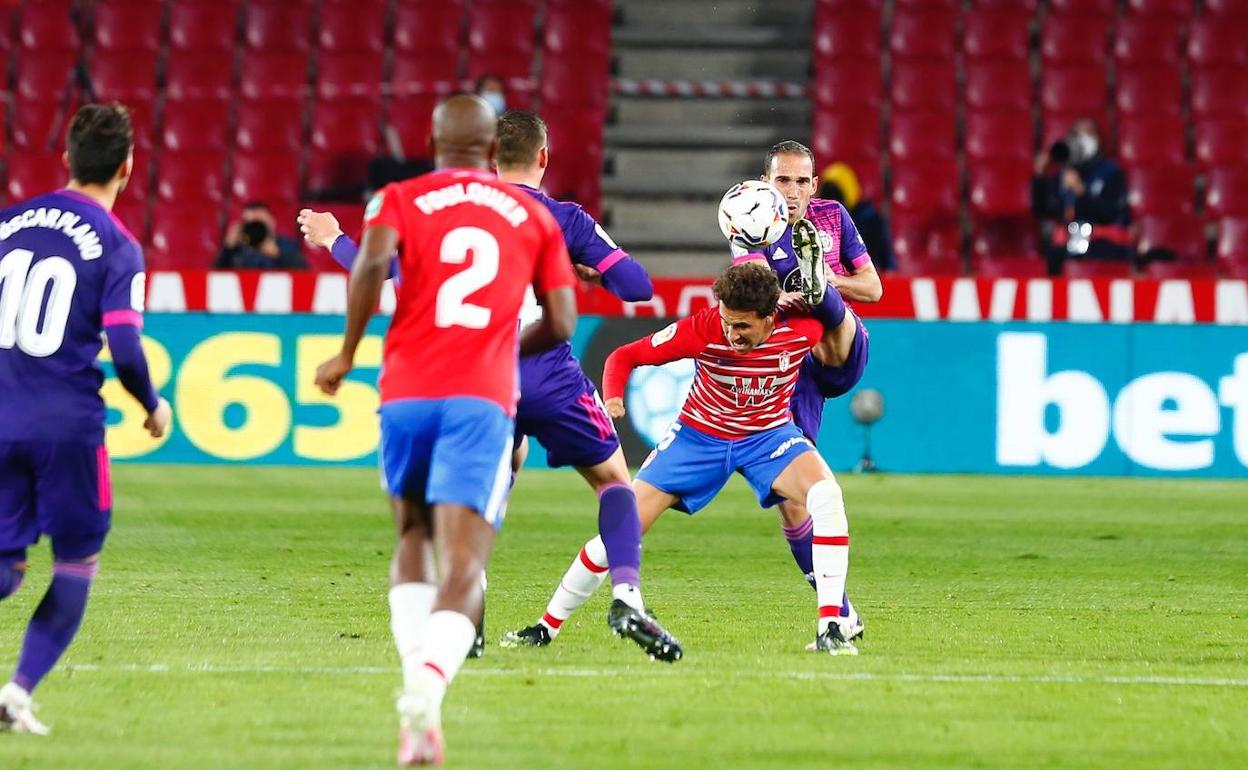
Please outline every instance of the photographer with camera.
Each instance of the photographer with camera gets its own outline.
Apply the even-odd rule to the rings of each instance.
[[[249,269],[298,270],[307,269],[308,265],[296,240],[277,233],[275,219],[268,205],[257,200],[244,205],[238,221],[233,223],[227,231],[223,247],[213,265],[214,269]]]
[[[1044,223],[1048,245],[1046,251],[1050,274],[1060,274],[1065,259],[1129,260],[1131,256],[1131,223],[1125,176],[1118,163],[1105,157],[1101,151],[1097,124],[1090,118],[1081,118],[1072,125],[1069,134],[1037,157],[1032,184],[1032,206],[1034,215]]]

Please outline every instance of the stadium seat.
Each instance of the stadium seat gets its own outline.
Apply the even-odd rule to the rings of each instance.
[[[239,92],[244,99],[255,100],[276,98],[283,99],[301,99],[308,94],[308,57],[303,53],[275,53],[249,52],[243,59]]]
[[[1050,0],[1049,5],[1051,14],[1067,16],[1100,17],[1108,17],[1117,11],[1117,0]]]
[[[962,51],[968,59],[1003,59],[1026,60],[1029,54],[1029,27],[1032,15],[1025,11],[1004,8],[969,12],[964,18],[964,28],[962,36]]]
[[[96,97],[102,101],[120,101],[127,104],[133,101],[154,101],[158,94],[157,73],[158,53],[154,50],[143,50],[123,51],[104,50],[95,52],[89,70]]]
[[[508,56],[530,62],[534,51],[535,6],[527,3],[512,3],[475,3],[471,5],[468,21],[468,45],[471,59],[485,54],[499,57]]]
[[[1176,65],[1180,60],[1180,33],[1182,28],[1172,20],[1162,17],[1128,16],[1120,21],[1113,35],[1113,49],[1115,57],[1119,64],[1159,64]]]
[[[972,111],[968,110],[966,118],[965,150],[969,159],[1019,159],[1028,160],[1034,157],[1034,129],[1030,110],[1016,110]]]
[[[1235,67],[1242,68],[1248,64],[1248,17],[1231,19],[1207,16],[1193,20],[1189,32],[1187,51],[1189,61],[1193,70],[1215,67]]]
[[[238,16],[238,4],[233,2],[193,3],[174,2],[169,5],[168,38],[171,51],[175,52],[171,60],[182,53],[214,53],[221,57],[233,48],[236,35]]]
[[[225,168],[226,155],[223,149],[198,149],[181,151],[165,150],[160,154],[156,179],[156,198],[161,201],[185,203],[197,203],[206,209],[216,210],[226,197]]]
[[[1082,64],[1069,65],[1047,64],[1042,72],[1040,96],[1043,112],[1075,112],[1087,115],[1102,115],[1106,109],[1107,81],[1104,65]]]
[[[70,51],[53,50],[47,52],[39,51],[21,52],[16,58],[16,88],[19,98],[27,101],[58,102],[70,86],[76,65],[76,54]]]
[[[138,150],[150,151],[155,144],[156,116],[157,110],[156,103],[150,100],[149,101],[131,100],[124,102],[131,119],[135,145]]]
[[[448,93],[457,87],[458,69],[458,56],[449,56],[441,52],[428,53],[396,51],[393,62],[392,77],[392,90],[397,95],[408,95],[432,93],[436,91]]]
[[[1198,163],[1206,170],[1221,166],[1230,166],[1248,163],[1248,118],[1233,118],[1231,119],[1212,119],[1196,123],[1195,128],[1195,153]]]
[[[1207,253],[1203,222],[1196,214],[1150,215],[1140,217],[1136,225],[1138,236],[1137,247],[1139,252],[1144,253],[1157,249],[1165,249],[1174,253],[1176,260],[1185,263],[1198,263],[1206,261]]]
[[[235,142],[238,149],[248,153],[265,152],[297,152],[302,145],[301,122],[292,115],[292,105],[288,102],[241,102],[238,108]]]
[[[1217,268],[1213,265],[1206,262],[1190,263],[1163,261],[1150,261],[1143,268],[1143,273],[1146,277],[1156,280],[1209,280],[1217,277]]]
[[[972,0],[971,7],[971,12],[976,12],[984,10],[1009,10],[1013,11],[1024,10],[1030,15],[1034,15],[1038,8],[1039,0]]]
[[[823,162],[828,159],[850,157],[861,159],[865,156],[873,159],[878,166],[881,153],[880,123],[877,114],[864,111],[837,109],[817,106],[814,115],[813,148],[817,159]]]
[[[1194,206],[1194,172],[1187,166],[1153,167],[1133,169],[1127,177],[1130,204],[1133,214],[1137,217],[1153,214],[1168,215],[1192,213]]]
[[[959,207],[959,178],[956,160],[948,159],[941,161],[914,161],[894,167],[891,199],[895,212],[918,216],[944,214],[956,217]]]
[[[1063,274],[1067,279],[1128,278],[1132,276],[1132,265],[1129,261],[1106,260],[1087,260],[1067,259],[1063,264]]]
[[[464,0],[409,0],[398,4],[395,15],[394,28],[394,46],[397,54],[446,52],[454,56],[459,51],[464,19]]]
[[[263,201],[272,206],[284,203],[292,203],[298,199],[299,181],[299,158],[296,154],[287,152],[263,152],[251,153],[239,151],[235,154],[233,160],[231,190],[233,197],[238,201]]]
[[[245,46],[250,50],[267,54],[288,53],[306,53],[310,47],[309,39],[310,21],[309,6],[299,3],[280,2],[276,3],[248,3],[243,6],[243,38]]]
[[[12,147],[21,152],[51,150],[63,146],[65,129],[75,107],[64,108],[59,102],[17,100],[14,104],[11,116]],[[10,153],[11,157],[18,153]]]
[[[914,10],[899,8],[893,14],[891,27],[889,31],[889,47],[895,62],[910,59],[926,59],[951,62],[956,51],[958,15],[956,9],[940,10]]]
[[[1248,164],[1227,168],[1214,168],[1208,175],[1206,195],[1206,204],[1211,217],[1219,218],[1232,215],[1237,216],[1248,215]]]
[[[881,12],[879,8],[857,3],[846,3],[833,10],[827,10],[821,5],[815,16],[815,58],[860,59],[878,63],[881,52]]]
[[[852,58],[848,59],[821,59],[816,62],[816,76],[813,84],[816,104],[841,109],[863,109],[874,113],[878,112],[883,100],[883,78],[880,62],[869,59]]]
[[[1242,19],[1248,16],[1248,5],[1241,0],[1204,0],[1203,5],[1206,16],[1230,19]]]
[[[1191,72],[1191,93],[1190,104],[1193,116],[1197,122],[1210,118],[1248,117],[1248,79],[1243,76],[1242,70],[1228,67],[1206,69]]]
[[[1124,118],[1120,124],[1118,138],[1118,159],[1129,169],[1151,166],[1176,166],[1186,163],[1185,146],[1185,123],[1179,115],[1160,113],[1154,115],[1144,114]]]
[[[19,25],[20,34],[19,38],[22,48],[45,55],[54,52],[76,52],[79,47],[79,37],[73,22],[72,2],[68,0],[40,0],[40,2],[24,2]]]
[[[97,3],[94,8],[92,23],[93,38],[97,50],[142,50],[156,52],[159,48],[161,40],[161,9],[159,4],[143,3]]]
[[[228,114],[222,110],[222,103],[215,101],[167,102],[164,115],[161,144],[165,149],[178,152],[226,149],[228,142]]]
[[[1233,216],[1224,218],[1219,222],[1216,246],[1216,256],[1219,267],[1227,272],[1248,273],[1248,223],[1248,216]],[[1237,266],[1234,270],[1228,269],[1232,266]]]
[[[68,180],[68,173],[62,162],[62,151],[58,150],[12,153],[8,160],[8,178],[7,189],[9,200],[14,201],[25,199],[64,187]]]
[[[961,275],[963,270],[961,230],[955,214],[936,217],[923,217],[915,219],[903,216],[894,216],[893,243],[896,260],[895,273],[900,275],[919,276]]]
[[[426,95],[396,96],[390,103],[387,110],[387,125],[398,133],[405,155],[410,158],[423,158],[428,156],[432,125],[432,112],[438,100],[437,95],[427,94]]]
[[[146,201],[139,200],[128,194],[130,189],[128,185],[127,193],[119,197],[114,204],[112,212],[136,240],[143,244],[148,243],[147,211],[148,207]]]
[[[980,259],[974,266],[973,273],[979,277],[995,279],[1002,278],[1024,279],[1037,278],[1043,278],[1047,276],[1047,265],[1044,259],[1033,257],[988,257]]]
[[[167,99],[173,101],[192,101],[213,100],[224,103],[230,100],[232,91],[231,74],[228,68],[223,67],[220,54],[196,52],[172,54],[168,59],[165,72],[166,83],[165,94]]]
[[[1127,10],[1129,14],[1138,16],[1162,19],[1174,22],[1183,22],[1191,18],[1194,13],[1194,7],[1193,0],[1127,0]]]
[[[611,35],[611,8],[607,5],[598,4],[579,7],[570,5],[563,8],[549,8],[546,14],[543,38],[547,55],[561,56],[571,54],[578,56],[609,56]]]
[[[337,100],[318,104],[313,111],[306,175],[306,187],[311,193],[323,195],[361,194],[367,182],[368,161],[379,152],[380,145],[377,118],[379,110],[372,100]]]
[[[955,70],[952,62],[939,62],[928,60],[908,60],[895,62],[892,71],[891,93],[894,109],[936,109],[953,111],[956,105]]]
[[[376,100],[380,99],[384,68],[383,56],[379,53],[345,53],[341,54],[321,53],[317,63],[316,89],[318,98],[323,99],[364,98]]]
[[[1096,16],[1051,14],[1046,18],[1041,31],[1040,50],[1045,66],[1083,64],[1104,66],[1107,56],[1107,44],[1109,25],[1109,16]]]
[[[956,11],[960,10],[963,3],[959,0],[895,0],[895,7],[901,9],[909,11],[913,10],[922,11]]]
[[[955,114],[951,111],[924,111],[920,112],[894,112],[889,140],[889,153],[895,164],[917,159],[955,158],[957,148]]]
[[[1035,222],[1029,215],[976,218],[972,219],[971,251],[978,272],[985,272],[985,263],[996,261],[1016,262],[1022,260],[1039,262],[1039,271],[1042,275],[1045,269],[1044,261],[1035,258],[1039,256],[1037,247],[1039,232]],[[1011,275],[1016,275],[1021,271],[1030,271],[1029,267],[1018,265],[1001,266],[1001,271],[1009,270]]]
[[[1182,115],[1183,90],[1181,73],[1176,65],[1145,65],[1119,69],[1114,97],[1120,116]]]
[[[966,80],[963,94],[968,111],[1002,109],[1030,111],[1033,101],[1030,67],[1028,61],[1024,60],[996,60],[990,61],[970,60],[965,63]]]
[[[973,217],[1026,217],[1031,209],[1031,182],[1033,170],[1032,160],[1025,158],[986,160],[971,163],[968,168],[970,209]]]
[[[319,21],[316,32],[319,47],[322,52],[341,54],[349,53],[364,54],[368,53],[380,55],[384,47],[386,8],[385,2],[360,2],[356,0],[336,0],[321,4]]]
[[[511,54],[482,51],[469,56],[467,67],[467,77],[474,80],[488,75],[502,78],[506,85],[507,104],[513,104],[513,95],[519,83],[527,83],[533,72],[533,59]]]
[[[173,203],[154,205],[151,216],[151,246],[146,253],[149,270],[210,269],[222,245],[221,223],[217,208],[208,215],[200,205]]]
[[[549,105],[586,107],[602,110],[606,108],[609,95],[609,85],[608,72],[610,63],[609,54],[587,54],[583,55],[548,57],[544,60],[541,76],[541,93],[543,106]]]
[[[594,215],[598,217],[601,201],[601,174],[603,159],[602,134],[601,127],[604,115],[598,111],[570,108],[544,110],[543,117],[547,121],[552,159],[543,186],[553,197],[579,202]]]

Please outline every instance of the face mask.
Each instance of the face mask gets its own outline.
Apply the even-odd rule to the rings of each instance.
[[[501,115],[505,110],[505,98],[502,92],[494,91],[487,91],[479,94],[494,110],[497,115]]]
[[[1098,140],[1093,135],[1081,132],[1076,134],[1071,137],[1070,142],[1072,158],[1072,162],[1076,164],[1084,162],[1093,158],[1097,154],[1099,147]]]

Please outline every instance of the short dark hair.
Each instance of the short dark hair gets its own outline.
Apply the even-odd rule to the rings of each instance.
[[[529,166],[536,161],[538,153],[547,143],[547,128],[545,122],[535,113],[522,110],[511,110],[506,112],[499,118],[497,131],[498,147],[496,161],[499,168],[520,168]]]
[[[776,310],[781,292],[779,283],[775,274],[768,266],[756,261],[748,261],[730,267],[718,277],[714,284],[713,289],[716,298],[731,310],[743,312],[752,311],[761,317],[771,316]]]
[[[67,131],[67,149],[72,179],[85,184],[103,184],[112,180],[133,149],[133,130],[128,110],[121,103],[113,102],[105,105],[91,104],[82,106],[73,117]]]
[[[769,149],[766,155],[763,172],[764,176],[770,175],[773,160],[777,155],[786,154],[802,154],[806,156],[810,159],[813,170],[815,162],[814,154],[806,145],[794,140],[785,140],[774,145]]]

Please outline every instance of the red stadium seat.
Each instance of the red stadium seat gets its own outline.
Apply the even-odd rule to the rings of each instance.
[[[1195,152],[1197,161],[1206,169],[1224,166],[1240,165],[1248,162],[1248,118],[1231,118],[1233,119],[1209,120],[1195,124],[1196,134]]]
[[[1002,109],[1019,110],[1030,110],[1033,100],[1030,67],[1028,62],[1024,60],[967,61],[965,66],[966,80],[963,93],[968,110]]]
[[[1206,16],[1213,16],[1227,18],[1243,18],[1248,17],[1248,5],[1241,0],[1204,0],[1203,4]]]
[[[1199,70],[1191,72],[1191,108],[1194,118],[1198,121],[1216,117],[1248,117],[1248,80],[1239,69],[1224,67],[1205,70]]]
[[[595,216],[600,214],[602,165],[603,161],[602,130],[603,115],[596,110],[566,109],[545,110],[543,116],[548,124],[551,162],[542,186],[555,198],[577,201]]]
[[[464,17],[464,0],[409,0],[398,4],[394,24],[394,45],[397,53],[425,53],[444,52],[455,54],[460,48]]]
[[[226,102],[231,98],[232,87],[230,68],[222,66],[221,55],[212,53],[188,53],[175,53],[169,57],[165,70],[166,84],[165,92],[167,99],[174,101],[188,101],[211,100]]]
[[[1034,130],[1030,110],[998,110],[979,112],[968,111],[966,121],[966,152],[969,159],[1031,159],[1034,155]]]
[[[1248,17],[1228,19],[1224,17],[1206,17],[1193,20],[1189,33],[1187,54],[1193,69],[1201,69],[1213,67],[1243,67],[1248,64]]]
[[[19,99],[14,104],[11,120],[11,127],[14,149],[24,152],[50,150],[64,147],[64,131],[67,127],[74,108],[62,109],[60,102],[30,101]]]
[[[895,164],[917,159],[956,158],[956,115],[950,111],[924,111],[920,112],[900,112],[894,113],[889,140],[889,152]]]
[[[940,216],[913,218],[900,215],[894,217],[894,249],[896,260],[896,273],[902,275],[959,275],[963,274],[962,241],[961,229],[955,214],[945,214]]]
[[[873,159],[878,166],[881,153],[880,123],[877,115],[851,110],[816,107],[814,117],[814,132],[813,141],[815,154],[820,163],[830,162],[831,158],[851,157],[860,159],[866,157]]]
[[[606,108],[609,94],[609,54],[589,54],[574,56],[546,57],[541,75],[541,92],[543,105],[588,107],[601,110]]]
[[[1157,249],[1170,250],[1181,263],[1205,262],[1207,249],[1204,233],[1204,225],[1200,218],[1194,214],[1175,214],[1173,215],[1152,215],[1141,217],[1137,224],[1138,240],[1137,247],[1140,253],[1144,253]]]
[[[969,165],[969,199],[972,215],[978,217],[1027,217],[1032,203],[1030,196],[1033,162],[1025,158],[981,161]]]
[[[301,134],[301,122],[291,112],[291,104],[287,102],[242,102],[238,109],[235,142],[238,149],[248,153],[265,152],[297,152],[302,145]]]
[[[286,53],[305,53],[309,50],[310,6],[300,3],[281,2],[277,3],[249,3],[244,6],[243,30],[244,44],[249,49],[267,54]]]
[[[1194,5],[1192,0],[1127,0],[1127,8],[1129,13],[1135,15],[1163,19],[1173,22],[1182,22],[1194,16]]]
[[[239,92],[244,99],[255,100],[276,98],[283,99],[301,99],[308,93],[308,59],[304,53],[276,53],[248,52],[243,61]]]
[[[942,161],[915,161],[895,166],[893,176],[892,203],[895,211],[917,216],[940,214],[956,216],[959,206],[959,177],[956,161],[950,159]]]
[[[1194,208],[1194,175],[1192,169],[1186,166],[1154,167],[1134,169],[1127,178],[1130,207],[1137,217],[1151,214],[1172,215],[1179,213],[1191,213]]]
[[[155,52],[159,49],[161,38],[161,7],[147,3],[98,3],[94,9],[92,29],[97,50],[107,49],[120,50],[143,50]]]
[[[1217,277],[1217,270],[1215,266],[1206,262],[1198,263],[1190,263],[1163,261],[1151,261],[1143,269],[1144,276],[1156,280],[1175,280],[1212,279]]]
[[[1163,114],[1177,116],[1182,115],[1183,99],[1182,76],[1176,65],[1151,65],[1125,69],[1120,67],[1115,94],[1115,101],[1121,116],[1145,115],[1152,116]]]
[[[1179,115],[1161,113],[1154,115],[1146,114],[1124,118],[1119,127],[1118,146],[1118,156],[1124,166],[1130,169],[1152,166],[1177,166],[1185,163],[1185,123]]]
[[[112,212],[128,231],[141,243],[146,243],[148,239],[147,214],[148,205],[146,201],[139,200],[127,194],[123,194],[118,198],[113,207]],[[128,185],[127,193],[130,189]]]
[[[372,100],[338,100],[317,104],[313,112],[309,151],[307,157],[306,188],[312,192],[342,194],[362,192],[366,184],[368,161],[379,153],[378,106]]]
[[[170,203],[156,206],[152,209],[151,246],[146,253],[149,270],[210,269],[222,245],[219,210],[214,208],[208,213],[201,205],[191,204]]]
[[[1029,14],[1034,15],[1038,8],[1039,0],[972,0],[972,12],[976,12],[984,10],[1024,10]]]
[[[236,35],[238,16],[238,5],[232,2],[194,3],[174,2],[169,5],[169,46],[175,53],[171,60],[183,52],[212,53],[223,56],[233,48]]]
[[[1063,275],[1068,279],[1131,278],[1132,266],[1128,261],[1101,260],[1085,260],[1067,259],[1063,265]]]
[[[239,151],[235,154],[233,162],[233,177],[230,190],[237,201],[262,201],[274,206],[283,203],[289,204],[298,200],[299,180],[299,157],[292,153],[248,153]]]
[[[570,6],[563,8],[549,8],[546,15],[544,34],[544,46],[547,53],[556,55],[573,54],[580,56],[609,56],[611,35],[611,10],[609,6],[599,4],[582,8]]]
[[[467,74],[470,79],[476,79],[487,75],[500,77],[506,82],[507,103],[513,106],[518,85],[529,81],[533,71],[533,59],[511,54],[482,52],[469,57]]]
[[[133,99],[125,102],[125,106],[130,116],[134,135],[136,149],[149,152],[155,144],[156,112],[156,103],[152,101],[141,101]]]
[[[350,53],[338,54],[324,53],[319,57],[317,67],[316,88],[318,97],[322,99],[367,98],[376,100],[380,99],[384,65],[382,55],[378,53]]]
[[[317,33],[317,38],[321,51],[339,54],[348,53],[371,53],[380,55],[384,47],[386,7],[382,2],[360,2],[356,0],[340,0],[322,3]]]
[[[898,9],[924,11],[959,11],[963,3],[959,0],[895,0],[895,5]]]
[[[965,16],[965,26],[962,37],[962,51],[970,59],[1012,59],[1025,61],[1029,54],[1029,29],[1031,14],[1025,11],[1003,8],[969,13]]]
[[[978,272],[985,272],[985,262],[996,260],[1007,260],[1034,259],[1039,253],[1037,248],[1039,231],[1031,216],[1027,214],[1017,216],[981,217],[972,219],[971,249],[973,258],[978,264]],[[1015,276],[1019,271],[1029,269],[1021,265],[1002,269],[1010,269]],[[1043,260],[1035,260],[1039,265],[1039,271],[1042,275],[1046,268]]]
[[[432,93],[435,89],[433,84],[443,84],[440,92],[449,93],[457,87],[458,69],[458,58],[441,53],[407,52],[397,51],[393,60],[392,87],[395,94],[406,95]]]
[[[1172,20],[1162,17],[1129,16],[1121,20],[1113,36],[1113,49],[1115,57],[1120,64],[1161,64],[1176,65],[1180,60],[1180,47],[1179,42],[1181,27]]]
[[[953,111],[956,105],[955,72],[953,62],[938,62],[927,60],[909,60],[895,62],[892,71],[891,96],[894,108],[907,109],[939,109]]]
[[[79,37],[74,24],[70,0],[42,0],[38,2],[25,2],[19,24],[21,46],[26,50],[46,54],[56,51],[67,52],[76,52],[79,47]]]
[[[154,101],[158,95],[157,78],[157,54],[156,50],[113,51],[96,51],[90,66],[90,75],[97,98],[103,101],[119,101],[126,103],[133,101]]]
[[[1045,65],[1093,64],[1103,66],[1105,62],[1109,25],[1109,16],[1070,16],[1053,14],[1047,17],[1042,27],[1040,49]]]
[[[8,197],[12,202],[25,199],[64,187],[68,180],[68,173],[62,161],[62,152],[58,150],[11,153],[8,160],[8,182],[7,187]]]
[[[213,101],[167,102],[165,110],[162,135],[162,144],[165,149],[178,152],[226,149],[228,142],[228,114],[222,110],[221,102]]]
[[[1041,79],[1041,101],[1044,112],[1078,112],[1092,116],[1104,114],[1106,107],[1107,84],[1105,68],[1101,65],[1089,64],[1064,65],[1051,64],[1045,67]]]
[[[156,196],[158,200],[187,204],[196,203],[215,212],[226,196],[225,169],[225,150],[200,149],[181,151],[164,150],[159,157],[159,168],[156,177]]]
[[[973,272],[980,277],[987,278],[1012,278],[1017,279],[1042,278],[1047,276],[1047,265],[1045,260],[1033,256],[1025,256],[981,257],[975,265]],[[973,249],[976,242],[973,237]]]
[[[878,61],[870,59],[852,58],[848,59],[821,59],[816,62],[816,77],[814,83],[816,104],[844,109],[848,108],[868,110],[873,113],[878,112],[883,100],[883,80],[881,67]]]
[[[20,53],[16,58],[16,80],[18,97],[28,101],[59,102],[63,93],[70,87],[76,65],[76,56],[73,52],[52,50],[47,52],[33,51]]]
[[[1248,216],[1234,216],[1224,218],[1219,222],[1216,249],[1216,255],[1219,266],[1226,272],[1233,272],[1240,275],[1248,274]]]
[[[1050,0],[1050,9],[1052,13],[1071,16],[1098,17],[1106,17],[1112,15],[1116,10],[1117,0]]]
[[[821,5],[815,16],[815,58],[863,59],[877,61],[881,53],[881,12],[879,8],[857,3],[847,3],[833,10]]]
[[[475,58],[483,54],[494,56],[512,56],[518,59],[531,60],[534,50],[535,6],[527,3],[491,4],[474,3],[470,9],[468,27],[468,38],[470,57]]]
[[[437,95],[396,96],[390,103],[387,112],[387,124],[398,133],[405,155],[410,158],[424,158],[429,156],[429,140],[431,136],[432,113],[438,99]]]
[[[956,9],[942,10],[912,10],[900,8],[894,12],[889,38],[890,49],[895,61],[909,59],[926,59],[951,61],[956,51],[956,31],[958,18]]]
[[[1208,176],[1206,195],[1206,204],[1210,215],[1216,218],[1232,215],[1239,216],[1248,215],[1248,164],[1235,167],[1213,169]]]

